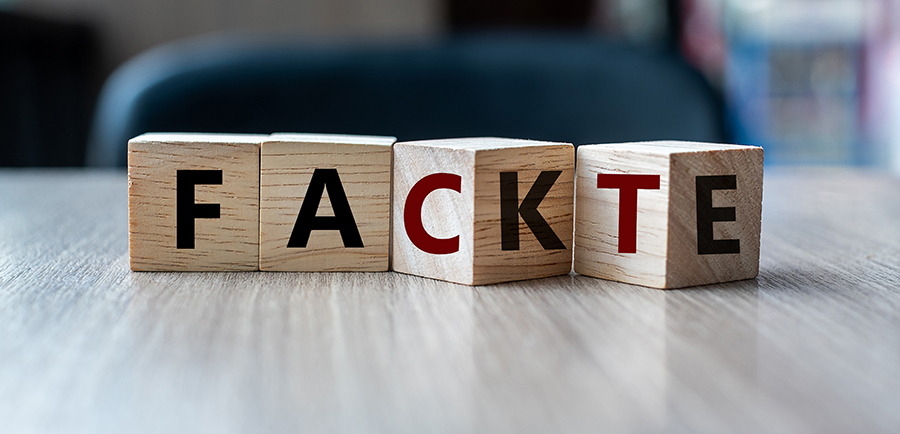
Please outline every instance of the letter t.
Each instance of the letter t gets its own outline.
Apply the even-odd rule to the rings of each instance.
[[[636,253],[637,217],[637,199],[638,189],[660,189],[660,175],[607,174],[598,174],[597,181],[597,188],[612,188],[619,189],[619,195],[618,253]]]

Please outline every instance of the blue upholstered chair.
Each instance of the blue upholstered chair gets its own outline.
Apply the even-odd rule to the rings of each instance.
[[[306,132],[393,135],[403,140],[475,136],[496,136],[572,142],[577,144],[662,139],[725,141],[721,104],[703,78],[675,56],[613,45],[590,35],[562,34],[481,34],[412,43],[320,44],[241,36],[206,37],[162,46],[140,55],[117,70],[107,82],[100,97],[87,156],[88,164],[98,166],[125,166],[127,139],[148,131],[269,133],[274,132]]]

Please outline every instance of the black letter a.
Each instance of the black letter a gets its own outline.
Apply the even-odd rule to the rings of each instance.
[[[349,204],[340,179],[336,169],[315,169],[301,207],[287,247],[292,248],[306,248],[312,230],[339,230],[345,248],[360,248],[364,247]],[[334,216],[317,217],[316,215],[325,187],[327,189]]]

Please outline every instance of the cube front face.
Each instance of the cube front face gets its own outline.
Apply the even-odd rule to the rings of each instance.
[[[246,135],[146,134],[129,141],[128,160],[129,182],[129,246],[131,269],[137,271],[253,271],[258,269],[259,145],[266,136]]]
[[[670,201],[669,237],[667,260],[667,288],[677,288],[753,278],[757,276],[759,267],[763,173],[763,149],[755,147],[735,147],[735,149],[700,152],[674,153],[671,158],[672,187]]]
[[[575,208],[575,237],[574,270],[583,275],[659,288],[665,287],[668,227],[669,177],[669,156],[658,152],[602,146],[579,146],[578,153],[577,198]],[[598,188],[599,175],[638,175],[658,178],[658,188],[634,188],[624,194],[636,194],[636,209],[626,211],[626,219],[635,219],[635,223],[624,237],[630,237],[634,241],[632,249],[624,248],[620,253],[620,202],[624,188]],[[627,185],[627,178],[618,178],[623,185]],[[610,178],[610,184],[616,182],[617,178]]]
[[[474,176],[475,152],[471,150],[435,147],[410,143],[396,143],[394,148],[392,238],[392,269],[399,272],[470,285],[474,281],[473,272],[474,247],[472,241],[474,218]]]
[[[387,271],[389,259],[391,178],[391,149],[394,139],[386,137],[361,137],[305,135],[276,135],[262,144],[260,162],[260,235],[259,268],[264,271]]]
[[[763,165],[763,150],[757,147],[680,142],[652,142],[627,144],[582,146],[579,150],[578,196],[576,206],[575,271],[581,274],[658,288],[676,288],[752,278],[758,274]],[[646,181],[658,176],[658,185],[639,185],[641,181],[635,175]],[[623,195],[631,195],[638,200],[630,203]],[[633,178],[618,178],[609,175],[628,175]],[[626,187],[614,186],[615,182],[623,182]]]
[[[514,280],[532,279],[567,274],[572,270],[572,236],[573,230],[575,157],[573,146],[568,144],[550,144],[542,146],[477,151],[475,175],[474,266],[474,284],[486,284]],[[532,213],[526,198],[530,195],[535,198]]]
[[[567,274],[571,269],[574,163],[574,148],[569,144],[486,138],[400,143],[396,144],[394,156],[393,269],[400,272],[471,285],[487,284]]]

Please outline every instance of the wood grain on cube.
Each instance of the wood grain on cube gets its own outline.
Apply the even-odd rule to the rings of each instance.
[[[391,172],[391,147],[395,140],[391,137],[297,134],[275,134],[262,144],[260,164],[260,269],[264,271],[387,271],[389,263]],[[363,246],[347,247],[341,232],[337,230],[311,230],[305,247],[289,246],[291,236],[298,222],[298,216],[316,169],[320,174],[327,170],[336,170]],[[315,216],[327,218],[336,214],[326,187]]]
[[[396,143],[394,150],[392,216],[392,246],[391,269],[395,271],[452,282],[470,284],[474,282],[473,271],[474,248],[471,237],[474,219],[474,183],[470,182],[475,176],[475,150],[450,147],[442,141]],[[425,177],[437,173],[448,173],[461,176],[460,192],[439,188],[427,196],[421,208],[421,219],[426,232],[435,238],[444,239],[459,236],[458,251],[447,254],[432,254],[422,251],[413,244],[405,228],[404,208],[409,194],[414,185]]]
[[[538,278],[569,273],[571,265],[574,171],[574,149],[571,144],[495,138],[471,138],[399,143],[395,146],[394,165],[394,232],[392,268],[396,271],[460,283],[474,285]],[[544,249],[522,219],[518,220],[519,244],[518,250],[503,250],[501,242],[500,172],[515,173],[518,181],[517,203],[521,202],[543,171],[555,172],[553,185],[546,194],[537,209],[562,244],[555,250]],[[436,173],[449,173],[461,176],[460,192],[444,189],[435,190],[427,196],[421,211],[423,225],[430,235],[437,238],[459,237],[459,250],[449,254],[432,254],[417,248],[408,235],[405,226],[404,214],[407,198],[414,185],[425,177]]]
[[[654,287],[665,287],[668,222],[669,158],[667,153],[653,149],[636,149],[627,146],[581,145],[577,152],[577,180],[576,185],[574,270],[580,274]],[[615,189],[597,188],[597,173],[660,175],[659,189],[643,189],[638,191],[636,253],[618,253],[619,236],[618,232],[620,192]]]
[[[744,146],[703,151],[692,150],[673,153],[671,157],[671,183],[669,207],[669,236],[667,260],[667,287],[674,288],[754,278],[758,275],[759,267],[764,154],[761,147]],[[735,175],[736,189],[718,189],[712,191],[712,206],[719,208],[734,208],[735,221],[713,222],[713,239],[718,240],[739,240],[740,254],[697,254],[697,176],[728,176]]]
[[[572,238],[573,230],[575,154],[572,144],[521,141],[525,143],[497,144],[503,148],[479,150],[476,155],[474,245],[474,267],[475,285],[514,280],[523,280],[567,274],[572,270]],[[545,249],[522,217],[518,217],[519,250],[503,250],[501,245],[500,172],[517,172],[518,190],[517,204],[521,203],[542,172],[561,171],[537,209],[565,247],[561,249]]]
[[[257,135],[195,134],[185,133],[152,133],[139,136],[129,141],[128,156],[129,188],[129,240],[131,269],[137,271],[252,271],[258,269],[259,144],[266,137]],[[194,204],[219,204],[219,218],[194,218],[194,248],[177,248],[177,179],[179,171],[221,171],[221,184],[207,183],[194,185]]]
[[[578,151],[578,166],[575,229],[575,271],[580,274],[659,288],[676,288],[752,278],[758,274],[762,187],[763,151],[759,147],[683,142],[646,142],[619,144],[581,146]],[[736,179],[736,189],[717,189],[712,191],[712,207],[735,209],[735,221],[718,221],[713,223],[713,238],[717,240],[740,240],[740,253],[701,254],[698,249],[697,187],[698,177],[731,177]],[[636,253],[620,253],[618,232],[620,193],[617,189],[597,188],[599,173],[640,174],[660,175],[659,189],[643,189],[638,191]]]

